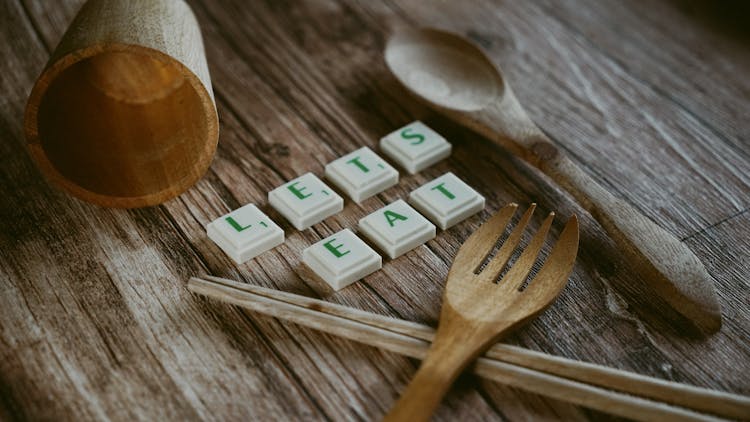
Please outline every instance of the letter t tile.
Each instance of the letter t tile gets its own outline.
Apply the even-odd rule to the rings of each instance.
[[[444,230],[460,222],[483,209],[485,204],[485,198],[452,173],[448,172],[411,192],[408,202]]]
[[[398,183],[398,171],[367,147],[363,147],[329,163],[325,169],[325,176],[354,200],[358,203]]]

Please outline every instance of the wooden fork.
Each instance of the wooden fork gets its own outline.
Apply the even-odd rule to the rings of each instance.
[[[466,367],[505,333],[532,318],[548,306],[558,295],[566,283],[574,264],[578,246],[578,224],[575,216],[571,217],[563,230],[557,243],[534,279],[524,285],[543,245],[554,216],[551,212],[517,260],[507,271],[499,282],[495,283],[515,250],[534,211],[535,203],[530,206],[498,251],[483,268],[479,268],[492,250],[517,209],[517,204],[509,204],[488,220],[461,246],[448,274],[437,333],[429,352],[416,374],[399,400],[386,417],[386,421],[427,421],[455,379]]]

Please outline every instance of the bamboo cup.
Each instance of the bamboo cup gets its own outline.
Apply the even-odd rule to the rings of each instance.
[[[207,170],[215,152],[218,139],[218,119],[199,26],[189,6],[182,0],[89,0],[81,9],[67,30],[32,89],[25,113],[25,132],[31,155],[43,173],[55,184],[78,198],[103,206],[129,208],[159,204],[178,195],[194,184]]]

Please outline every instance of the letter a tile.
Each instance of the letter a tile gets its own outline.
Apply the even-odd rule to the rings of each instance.
[[[392,259],[397,257],[435,237],[437,228],[403,200],[398,200],[359,220],[359,228],[364,235],[371,240]]]

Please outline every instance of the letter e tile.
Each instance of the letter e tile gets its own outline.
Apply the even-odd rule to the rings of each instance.
[[[335,192],[312,173],[307,173],[269,192],[268,197],[269,203],[295,227],[299,230],[303,230],[343,210],[343,199]]]
[[[345,229],[314,244],[303,251],[302,261],[321,278],[325,281],[335,290],[339,290],[343,288],[381,268],[382,264],[382,257],[358,237],[350,229]]]

